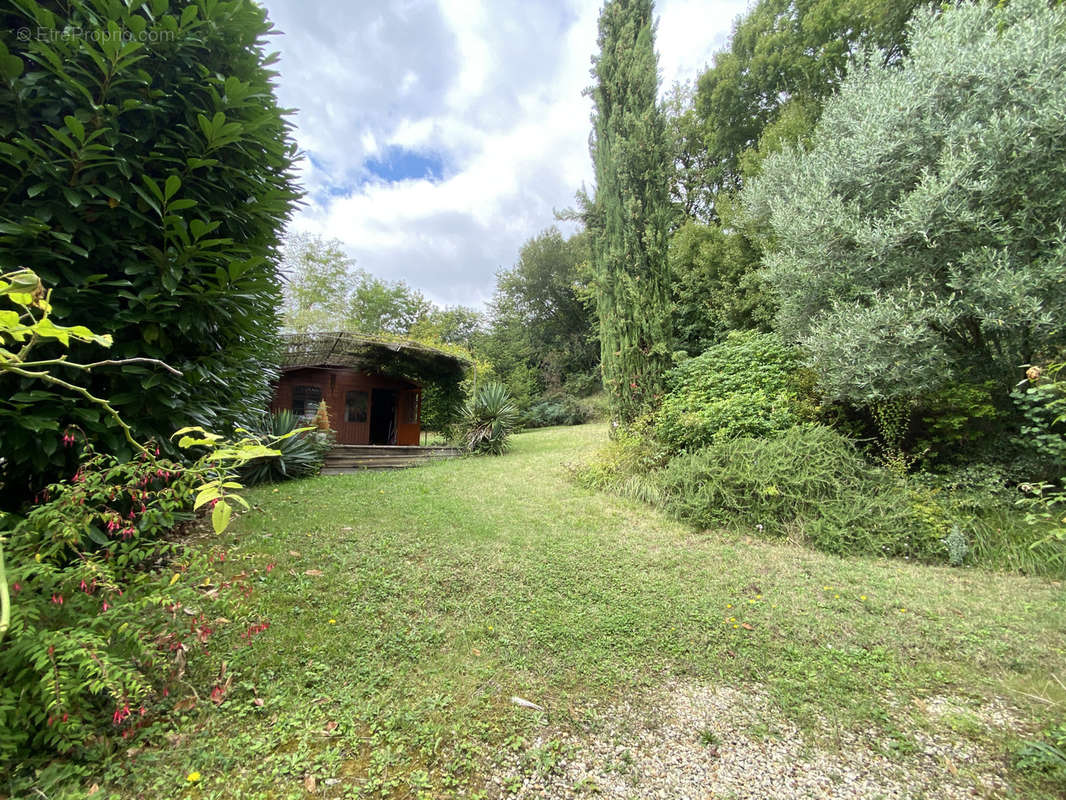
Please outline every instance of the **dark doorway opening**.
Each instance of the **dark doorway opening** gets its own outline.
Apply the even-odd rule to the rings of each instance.
[[[371,398],[370,419],[370,443],[376,445],[394,445],[396,441],[396,429],[397,391],[389,389],[373,389]]]

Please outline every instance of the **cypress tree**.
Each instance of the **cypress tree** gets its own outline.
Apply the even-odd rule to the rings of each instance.
[[[597,182],[594,200],[586,208],[585,218],[592,235],[592,269],[596,303],[601,331],[601,367],[614,421],[627,424],[654,403],[661,391],[663,373],[669,365],[671,332],[667,240],[671,208],[668,195],[668,155],[664,116],[656,101],[658,79],[651,0],[609,0],[599,18],[599,55],[594,59],[592,96],[594,100],[593,129],[590,144]]]

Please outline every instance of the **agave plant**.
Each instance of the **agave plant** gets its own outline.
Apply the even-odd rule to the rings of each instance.
[[[505,386],[496,382],[484,385],[465,405],[462,414],[464,446],[471,452],[501,455],[509,446],[509,437],[518,424],[519,414],[518,410]]]
[[[321,468],[326,455],[332,446],[332,436],[317,429],[306,429],[279,441],[274,446],[282,455],[254,460],[249,463],[240,474],[246,484],[264,483],[317,474]],[[289,409],[264,414],[249,426],[252,432],[268,438],[281,437],[297,428],[298,420]]]

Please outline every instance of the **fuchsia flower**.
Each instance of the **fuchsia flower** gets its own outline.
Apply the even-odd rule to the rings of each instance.
[[[51,598],[52,603],[59,605],[63,605],[63,597],[60,593],[59,595],[53,594]]]

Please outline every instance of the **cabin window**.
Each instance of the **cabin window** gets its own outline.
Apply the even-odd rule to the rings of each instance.
[[[420,396],[418,392],[408,392],[405,396],[405,400],[403,414],[403,424],[416,424],[419,420],[418,407]]]
[[[314,414],[322,398],[321,388],[313,385],[297,385],[293,387],[293,403],[292,410],[294,415],[298,417]]]
[[[348,391],[346,394],[346,404],[345,421],[355,423],[363,423],[367,422],[368,416],[368,393],[365,391]]]

